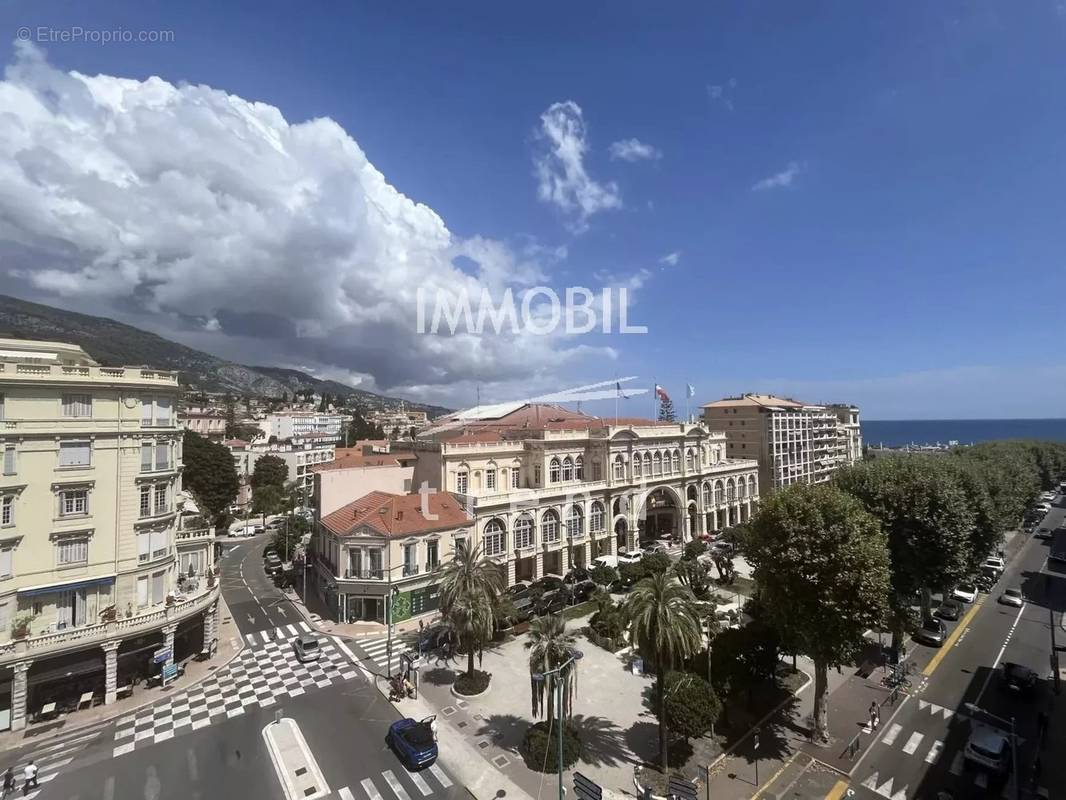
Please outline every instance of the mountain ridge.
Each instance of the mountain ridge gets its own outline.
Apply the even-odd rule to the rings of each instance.
[[[431,417],[446,413],[446,408],[362,390],[332,380],[320,379],[299,370],[272,366],[249,366],[226,360],[112,319],[71,311],[0,294],[0,338],[32,339],[68,342],[80,346],[103,366],[144,365],[178,372],[182,383],[193,389],[266,397],[280,397],[283,392],[312,391],[353,398],[368,407],[393,408],[402,403],[413,410],[425,410]]]

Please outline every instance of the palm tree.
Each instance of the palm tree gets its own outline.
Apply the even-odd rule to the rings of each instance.
[[[572,704],[576,663],[570,665],[564,673],[549,673],[574,656],[576,641],[574,636],[566,631],[565,622],[561,615],[550,614],[535,619],[529,627],[529,638],[525,646],[530,650],[529,661],[531,685],[532,715],[538,718],[545,710],[549,724],[555,719],[555,708],[551,700],[556,690],[563,693],[563,718],[569,718]],[[544,675],[544,680],[535,680],[531,677],[537,674]],[[545,690],[549,698],[546,708],[544,700]]]
[[[503,571],[499,565],[482,557],[480,545],[472,550],[465,547],[457,548],[452,558],[441,570],[440,591],[442,617],[457,635],[467,651],[468,661],[467,674],[472,678],[474,674],[474,653],[493,635],[495,599],[502,589],[505,579]]]
[[[659,746],[663,775],[668,774],[668,736],[664,697],[664,683],[666,672],[696,652],[702,644],[698,607],[690,590],[678,582],[668,573],[648,576],[636,584],[626,601],[625,613],[629,628],[631,641],[635,643],[642,656],[654,664],[656,671],[659,725]]]

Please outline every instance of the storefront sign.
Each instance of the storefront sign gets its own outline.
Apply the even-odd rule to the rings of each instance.
[[[153,657],[153,662],[158,664],[166,662],[172,658],[172,649],[168,647],[164,647],[154,652]]]

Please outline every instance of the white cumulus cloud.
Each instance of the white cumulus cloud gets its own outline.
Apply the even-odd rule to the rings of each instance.
[[[596,350],[563,336],[538,336],[523,332],[487,335],[426,336],[416,333],[416,292],[442,289],[476,298],[546,281],[545,268],[567,252],[527,242],[516,247],[480,236],[457,237],[434,210],[394,188],[344,129],[329,117],[290,123],[278,108],[203,85],[174,84],[154,76],[145,81],[57,70],[33,46],[21,42],[0,86],[0,275],[38,300],[116,316],[246,363],[317,363],[322,374],[355,375],[369,388],[437,387],[436,396],[489,375],[501,382],[552,369]],[[571,105],[545,112],[545,134],[552,144],[545,168],[552,198],[577,210],[579,218],[620,204],[615,188],[592,183],[580,163],[585,141],[578,108]]]
[[[623,205],[620,191],[614,182],[602,184],[590,177],[584,163],[588,145],[583,113],[579,105],[572,101],[553,103],[541,116],[540,125],[536,133],[538,147],[533,161],[539,199],[556,206],[570,217],[570,227],[576,232],[587,230],[589,217],[602,211],[619,208]]]
[[[662,256],[659,260],[659,264],[666,266],[676,266],[679,262],[681,255],[681,251],[674,251]]]
[[[803,170],[803,165],[796,161],[792,161],[787,165],[785,169],[775,174],[762,179],[755,183],[752,187],[752,191],[762,191],[780,188],[790,187]]]
[[[663,157],[662,151],[651,145],[634,138],[613,142],[608,149],[612,160],[621,160],[629,162],[634,162],[644,160],[657,160]]]

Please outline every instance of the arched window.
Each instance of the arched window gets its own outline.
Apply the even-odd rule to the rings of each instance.
[[[669,451],[668,451],[663,454],[663,474],[667,475],[671,474],[671,455]]]
[[[624,480],[625,476],[625,464],[622,455],[619,454],[615,456],[613,463],[613,474],[614,480],[619,481]]]
[[[736,494],[735,483],[733,478],[728,478],[726,485],[726,497],[728,502],[733,502],[736,498]]]
[[[573,460],[567,455],[562,462],[562,481],[566,482],[574,480],[574,467]]]
[[[548,509],[542,514],[541,530],[542,540],[547,543],[557,542],[559,539],[559,519],[557,514],[553,509]]]
[[[724,502],[723,485],[720,480],[715,482],[714,489],[714,501],[716,505],[720,505]]]
[[[679,449],[674,451],[673,455],[672,464],[674,473],[681,473],[681,453]]]
[[[486,524],[483,535],[483,546],[484,554],[489,557],[493,557],[503,554],[506,548],[506,538],[505,527],[502,521],[495,517]]]
[[[571,539],[579,538],[584,535],[583,514],[581,508],[574,504],[568,511],[566,521],[567,536]]]
[[[641,477],[643,473],[642,466],[642,456],[636,453],[633,457],[633,477],[637,478]]]
[[[746,482],[744,478],[740,478],[737,483],[738,493],[738,498],[742,500],[746,497]]]
[[[575,477],[576,480],[580,481],[584,480],[583,469],[583,457],[579,454],[575,459],[574,465]]]
[[[533,518],[528,514],[524,514],[515,521],[513,529],[514,541],[516,549],[525,549],[532,548],[535,543],[535,527]]]
[[[589,525],[590,531],[594,533],[605,530],[605,513],[603,505],[599,501],[594,501],[591,505],[590,510]]]
[[[651,477],[653,474],[652,462],[652,458],[651,453],[645,452],[643,457],[644,477]]]
[[[696,466],[694,452],[691,448],[686,451],[686,470],[690,472],[694,471]]]
[[[756,480],[754,476],[749,476],[748,481],[748,494],[751,499],[757,496],[756,484]]]
[[[549,465],[549,483],[558,483],[560,480],[561,466],[560,461],[556,458],[552,458]]]
[[[662,454],[656,453],[654,457],[654,475],[658,476],[663,474]]]
[[[709,507],[712,503],[712,494],[710,484],[705,482],[702,486],[703,503],[705,507]]]

